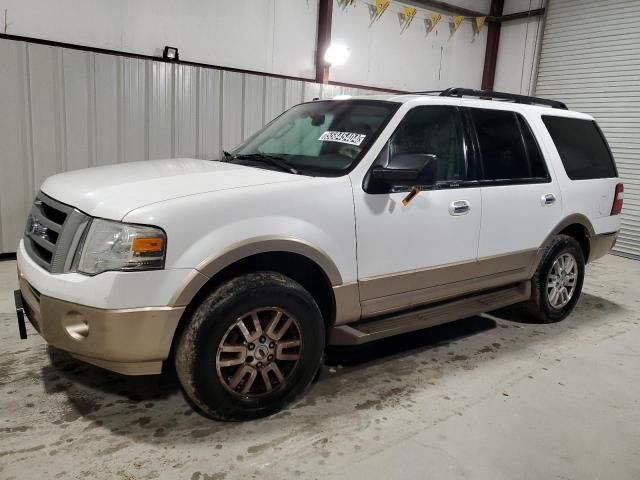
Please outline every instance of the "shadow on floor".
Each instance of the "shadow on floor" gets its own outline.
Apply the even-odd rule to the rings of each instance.
[[[394,381],[410,383],[410,377],[425,365],[436,364],[443,375],[456,369],[455,358],[464,359],[465,367],[474,368],[480,363],[503,353],[524,348],[540,339],[540,335],[561,335],[572,330],[584,328],[622,307],[605,299],[584,293],[577,308],[567,320],[557,324],[543,325],[522,323],[517,319],[504,320],[495,312],[488,316],[477,316],[356,347],[328,347],[326,354],[326,365],[303,405],[313,405],[324,398],[338,404],[341,395],[359,389],[374,389],[379,387],[379,375],[394,375]],[[207,420],[196,415],[180,393],[179,383],[172,369],[160,376],[129,377],[110,372],[79,361],[56,349],[49,348],[50,364],[42,369],[41,376],[47,393],[64,392],[68,399],[68,410],[62,417],[51,422],[55,424],[67,422],[83,417],[120,435],[130,435],[141,441],[161,443],[167,432],[172,432],[166,441],[172,441],[181,436],[193,435],[198,428],[207,427],[210,433],[224,430],[230,432],[236,427]],[[139,429],[155,428],[154,436]],[[325,410],[317,415],[327,415]]]

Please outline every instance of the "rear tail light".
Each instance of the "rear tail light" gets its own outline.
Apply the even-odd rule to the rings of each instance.
[[[624,187],[622,183],[618,183],[615,188],[615,192],[614,199],[611,211],[611,215],[616,215],[620,214],[623,206],[624,192]]]

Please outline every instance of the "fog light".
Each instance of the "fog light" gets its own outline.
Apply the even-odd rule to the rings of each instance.
[[[88,337],[89,333],[89,326],[87,321],[83,315],[77,312],[73,311],[66,314],[63,319],[63,326],[68,335],[77,340],[82,340]]]

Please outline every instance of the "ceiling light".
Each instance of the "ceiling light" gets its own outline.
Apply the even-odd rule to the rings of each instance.
[[[175,47],[165,46],[163,52],[163,57],[165,60],[174,61],[178,61],[179,59],[178,48]]]
[[[344,64],[347,60],[349,56],[349,48],[344,45],[338,44],[331,44],[326,50],[324,58],[326,63],[332,66],[336,66]]]

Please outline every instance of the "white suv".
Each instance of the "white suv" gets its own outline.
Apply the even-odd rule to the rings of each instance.
[[[593,117],[567,110],[563,103],[529,97],[452,88],[438,95],[416,94],[375,96],[303,103],[288,110],[219,161],[171,159],[99,167],[60,174],[45,180],[34,204],[17,254],[21,289],[15,294],[21,334],[25,335],[23,312],[48,343],[90,363],[129,375],[161,373],[164,360],[173,359],[184,391],[205,414],[218,419],[249,419],[273,413],[302,392],[318,372],[326,345],[356,345],[516,304],[542,322],[558,321],[569,315],[579,298],[586,264],[611,250],[619,230],[623,191],[610,150]]]

